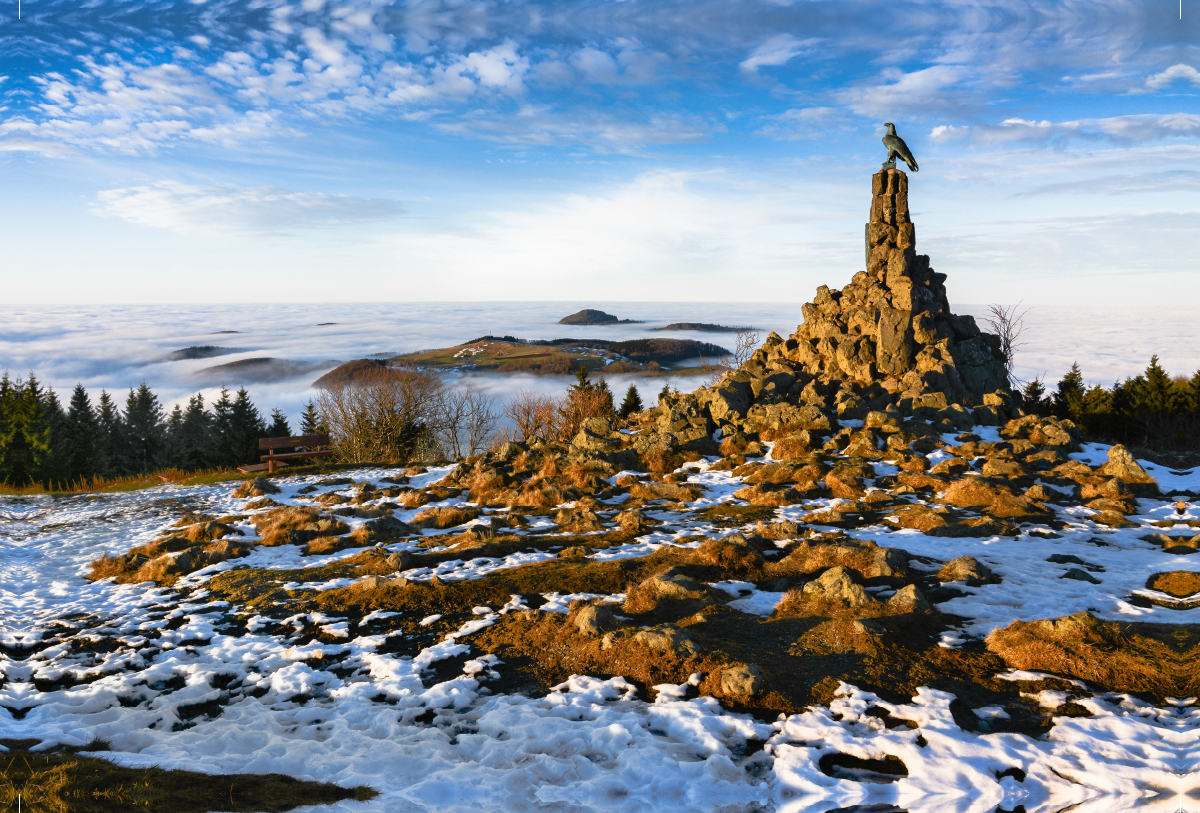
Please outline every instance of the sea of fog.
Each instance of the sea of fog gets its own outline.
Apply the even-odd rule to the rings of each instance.
[[[573,338],[629,339],[649,336],[690,338],[730,347],[733,334],[649,331],[673,322],[703,322],[752,327],[787,337],[801,320],[801,303],[544,302],[372,303],[357,304],[8,306],[0,331],[0,368],[22,378],[31,371],[65,397],[79,381],[96,397],[102,388],[119,394],[145,380],[169,408],[198,391],[210,401],[220,385],[202,372],[205,368],[242,359],[268,357],[293,362],[293,373],[275,381],[245,383],[256,403],[266,412],[278,406],[294,419],[312,393],[312,381],[342,361],[450,346],[488,334],[532,339]],[[1040,376],[1052,385],[1077,360],[1089,382],[1107,384],[1142,371],[1154,353],[1170,373],[1190,375],[1200,367],[1200,325],[1191,308],[1175,306],[1148,308],[1087,308],[1038,305],[1027,310],[1015,374],[1022,379]],[[474,385],[501,399],[524,387],[553,394],[570,385],[569,376],[469,376]],[[611,375],[610,384],[618,395],[633,381],[648,401],[668,382],[682,391],[705,383],[705,379],[667,373],[656,376]],[[560,318],[588,306],[643,323],[595,327],[575,327],[557,324]],[[172,351],[199,345],[215,345],[235,351],[215,358],[174,361],[163,360]],[[986,306],[955,306],[956,312],[973,314],[983,327]],[[244,383],[231,378],[231,388]]]

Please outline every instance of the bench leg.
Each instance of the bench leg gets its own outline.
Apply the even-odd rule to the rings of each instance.
[[[275,460],[268,458],[268,473],[273,475],[274,470]]]

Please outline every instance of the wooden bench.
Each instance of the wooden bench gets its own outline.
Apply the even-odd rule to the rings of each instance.
[[[259,448],[268,450],[266,455],[260,455],[261,464],[239,467],[239,471],[246,473],[261,471],[274,472],[276,468],[282,468],[288,465],[282,461],[290,459],[326,457],[333,454],[333,450],[328,448],[331,444],[330,436],[325,434],[303,436],[264,438],[259,440]],[[276,453],[276,449],[294,448],[295,447],[304,447],[305,451]]]

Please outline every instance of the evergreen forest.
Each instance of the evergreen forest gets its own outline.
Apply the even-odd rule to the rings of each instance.
[[[243,388],[233,393],[224,388],[212,405],[206,405],[202,394],[193,395],[185,406],[178,405],[167,414],[158,397],[145,382],[130,389],[122,404],[105,390],[94,401],[80,383],[64,405],[53,389],[42,386],[35,375],[14,379],[6,373],[0,379],[0,483],[19,488],[38,482],[47,488],[145,474],[164,469],[191,471],[226,469],[259,461],[258,438],[292,435],[286,416],[276,409],[267,421]],[[311,403],[303,417],[304,426],[315,433],[319,422]]]

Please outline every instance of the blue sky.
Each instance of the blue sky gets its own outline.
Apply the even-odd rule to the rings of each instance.
[[[1194,302],[1200,291],[1194,247],[1200,243],[1200,7],[1167,2],[748,2],[387,2],[380,0],[141,2],[22,0],[22,20],[8,1],[0,14],[0,226],[8,301],[33,303],[489,300],[673,300],[806,301],[820,283],[842,286],[862,264],[861,235],[869,204],[869,175],[880,167],[882,123],[894,121],[921,163],[910,188],[919,246],[949,278],[952,301],[1109,305]]]

